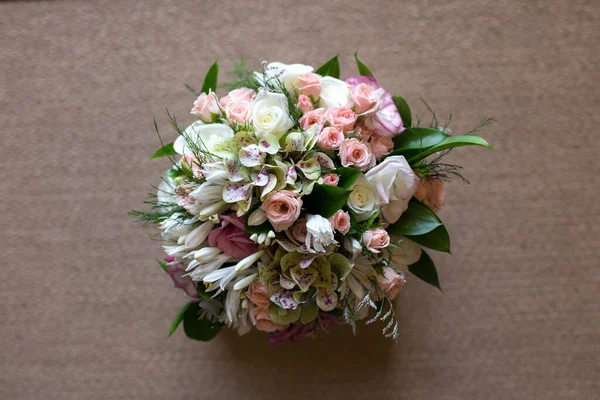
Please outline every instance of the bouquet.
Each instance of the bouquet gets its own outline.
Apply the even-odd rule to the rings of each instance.
[[[217,96],[218,63],[211,65],[200,92],[188,87],[197,97],[190,112],[195,120],[185,128],[167,111],[178,138],[165,145],[155,124],[162,146],[152,157],[168,157],[173,165],[164,173],[156,194],[149,199],[150,209],[132,212],[139,220],[156,224],[166,255],[160,265],[190,300],[173,319],[170,334],[182,323],[188,337],[205,341],[214,338],[224,324],[244,335],[253,328],[268,333],[272,343],[312,336],[336,323],[349,324],[355,332],[357,320],[382,321],[384,335],[396,339],[400,336],[393,303],[407,279],[408,272],[440,289],[436,268],[424,248],[450,253],[450,241],[446,228],[436,213],[444,202],[446,181],[461,176],[459,166],[445,163],[444,158],[455,146],[491,146],[474,132],[492,120],[486,120],[465,135],[453,136],[445,123],[442,127],[432,111],[432,122],[426,126],[413,120],[407,101],[386,91],[355,53],[359,74],[340,81],[338,56],[316,69],[302,64],[263,63],[261,71],[251,72],[242,64],[235,68],[236,81],[228,84],[229,93]]]

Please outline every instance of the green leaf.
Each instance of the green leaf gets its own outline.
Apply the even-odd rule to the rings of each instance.
[[[204,282],[199,281],[198,283],[197,281],[197,294],[203,299],[209,300],[212,299],[212,295],[214,294],[208,293],[207,294],[206,287],[203,283]]]
[[[168,266],[165,262],[158,260],[157,261],[158,263],[164,271],[168,273]]]
[[[413,199],[409,204],[408,209],[403,212],[399,220],[395,223],[391,225],[387,229],[389,233],[397,234],[405,236],[412,235],[422,235],[432,231],[443,224],[434,212],[426,206],[419,202]]]
[[[206,75],[201,89],[202,93],[208,94],[211,89],[213,92],[217,90],[217,85],[218,71],[219,69],[217,61],[215,61],[208,71]]]
[[[160,157],[176,155],[177,154],[175,150],[174,149],[174,142],[167,144],[162,147],[154,153],[151,159],[159,158]]]
[[[336,173],[339,177],[339,181],[337,186],[345,189],[349,189],[354,183],[358,177],[362,173],[358,170],[353,168],[347,167],[341,167],[336,169]]]
[[[389,155],[402,155],[406,158],[409,159],[417,155],[427,149],[439,143],[448,137],[448,135],[436,129],[428,128],[407,128],[402,134],[398,135],[393,138],[395,150]]]
[[[175,316],[171,324],[170,330],[168,336],[170,337],[176,330],[182,321],[185,313],[190,305],[193,303],[189,303],[180,309],[180,310]]]
[[[442,291],[437,272],[435,265],[431,259],[425,251],[422,251],[420,259],[415,263],[408,267],[410,272],[425,282],[430,284]]]
[[[393,96],[393,100],[399,112],[404,126],[407,127],[411,127],[412,123],[412,119],[410,107],[403,97],[399,96]]]
[[[482,146],[490,149],[494,149],[489,143],[482,138],[478,136],[472,135],[464,135],[460,136],[452,136],[448,137],[437,144],[422,152],[414,156],[407,161],[411,165],[429,156],[430,155],[443,150],[450,149],[455,147],[475,145],[476,146]]]
[[[324,64],[316,70],[316,73],[322,76],[330,76],[339,79],[340,73],[340,69],[338,56],[337,55],[331,59]]]
[[[369,76],[373,77],[374,75],[373,74],[367,66],[363,63],[362,63],[358,57],[358,52],[354,52],[354,57],[356,61],[359,73],[362,76]]]
[[[312,214],[318,214],[325,218],[328,218],[332,216],[346,204],[348,198],[352,192],[343,188],[329,185],[315,185],[311,194],[302,198],[307,211]]]
[[[190,303],[184,313],[183,318],[184,331],[189,338],[202,341],[208,341],[214,338],[219,332],[223,324],[218,322],[212,322],[204,318],[199,318],[199,312],[200,310],[199,303],[193,302],[195,303]]]
[[[429,232],[421,235],[404,235],[409,239],[425,247],[438,251],[442,252],[451,253],[450,248],[450,240],[449,235],[444,225],[441,225]]]

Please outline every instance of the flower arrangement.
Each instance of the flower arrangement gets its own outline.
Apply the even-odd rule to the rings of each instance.
[[[254,328],[268,333],[272,343],[312,336],[335,323],[347,323],[356,331],[356,320],[383,321],[383,334],[396,340],[399,336],[393,302],[407,279],[408,272],[440,289],[436,268],[424,248],[450,253],[450,241],[446,228],[436,213],[443,205],[446,181],[460,176],[460,166],[444,163],[444,156],[456,146],[491,146],[474,132],[491,121],[487,119],[465,135],[455,136],[433,116],[428,127],[413,119],[407,101],[386,91],[355,53],[359,74],[340,81],[337,55],[317,70],[302,64],[263,63],[261,72],[248,71],[242,64],[234,70],[238,80],[228,84],[229,92],[224,96],[217,96],[218,63],[213,63],[199,93],[188,87],[197,97],[190,113],[197,119],[184,129],[173,115],[167,113],[178,136],[174,142],[165,145],[155,124],[162,146],[152,157],[168,157],[173,166],[164,174],[156,194],[148,202],[152,209],[132,212],[139,220],[156,224],[167,256],[159,263],[189,300],[172,322],[171,335],[182,321],[185,333],[192,339],[211,340],[224,324],[244,334]]]

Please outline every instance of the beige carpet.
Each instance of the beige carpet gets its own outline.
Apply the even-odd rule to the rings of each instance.
[[[65,1],[0,3],[0,204],[3,277],[0,281],[0,399],[453,399],[597,399],[600,392],[600,208],[597,196],[599,184],[599,5],[598,1],[521,0],[380,1],[273,2],[259,1]],[[271,348],[261,334],[240,338],[228,331],[209,344],[189,341],[182,332],[166,337],[171,318],[185,300],[153,261],[162,254],[158,243],[146,239],[147,231],[132,222],[126,211],[138,206],[168,163],[148,158],[159,145],[153,133],[152,116],[168,132],[164,106],[186,119],[192,100],[182,83],[199,86],[208,66],[217,58],[226,72],[242,52],[254,59],[319,64],[339,52],[344,76],[355,73],[351,55],[356,49],[386,87],[408,99],[417,115],[427,116],[420,95],[442,115],[454,112],[453,132],[461,133],[489,115],[498,122],[483,133],[498,149],[493,152],[473,147],[456,151],[453,160],[462,163],[472,184],[452,183],[443,214],[452,236],[453,256],[435,255],[445,294],[411,278],[398,301],[402,340],[396,346],[379,336],[380,326],[359,327],[359,336],[353,337],[348,327],[339,327],[318,340]]]

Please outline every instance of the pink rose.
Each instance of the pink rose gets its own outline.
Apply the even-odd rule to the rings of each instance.
[[[363,244],[367,247],[368,250],[374,253],[379,253],[381,249],[386,248],[390,243],[390,239],[388,233],[384,229],[378,228],[370,229],[364,232],[362,239]]]
[[[324,121],[323,123],[324,108],[319,108],[314,110],[313,110],[306,113],[299,119],[299,123],[302,129],[306,131],[313,125],[318,125],[320,131],[323,127]]]
[[[354,76],[346,79],[346,81],[351,87],[355,87],[364,84],[368,85],[375,89],[379,96],[379,108],[376,113],[371,115],[365,120],[365,124],[380,136],[385,136],[391,138],[401,133],[404,129],[400,115],[394,102],[391,94],[383,89],[379,83],[373,77],[365,76]]]
[[[444,183],[438,179],[421,179],[417,190],[414,195],[414,197],[421,201],[435,212],[438,212],[441,208],[444,202],[446,192]]]
[[[296,195],[287,191],[278,191],[268,195],[261,207],[266,214],[269,221],[277,232],[288,229],[299,217],[302,204],[302,200],[296,197]]]
[[[251,101],[256,93],[252,89],[246,88],[240,88],[231,91],[225,96],[220,99],[220,104],[223,109],[225,109],[230,101],[240,100],[247,101]]]
[[[261,283],[260,278],[257,277],[250,285],[246,293],[246,295],[250,302],[252,302],[256,307],[264,309],[268,309],[270,305],[270,297],[269,292],[266,286]]]
[[[209,123],[214,121],[221,113],[217,100],[216,96],[214,92],[210,92],[207,96],[206,92],[201,94],[194,103],[191,113],[198,116],[202,121]]]
[[[348,213],[342,210],[338,210],[331,218],[330,216],[330,221],[333,227],[341,233],[345,235],[350,229],[350,217]]]
[[[321,132],[318,138],[317,142],[317,146],[322,149],[327,150],[333,150],[338,149],[345,137],[341,130],[335,127],[325,127]]]
[[[405,279],[396,272],[390,267],[384,267],[383,269],[384,275],[377,275],[378,284],[380,288],[391,300],[395,299],[405,282]]]
[[[313,105],[310,99],[310,98],[305,95],[300,95],[298,98],[297,108],[300,110],[305,114],[314,109]]]
[[[357,118],[357,114],[353,112],[349,106],[345,106],[341,107],[336,107],[328,109],[325,113],[324,118],[331,126],[337,127],[341,129],[344,133],[348,133],[352,131],[356,122]]]
[[[300,93],[307,96],[311,97],[313,101],[317,101],[319,98],[321,90],[321,79],[319,75],[312,73],[307,73],[299,76],[299,85]]]
[[[209,233],[208,238],[209,246],[218,248],[222,250],[224,254],[241,259],[257,252],[258,250],[257,245],[251,241],[249,235],[244,234],[244,220],[234,215],[222,215],[218,217],[222,222],[221,227],[213,230]]]
[[[251,118],[252,114],[252,105],[250,101],[244,100],[232,100],[227,103],[226,109],[225,107],[226,116],[229,121],[233,121],[239,124],[244,124],[249,122]]]
[[[339,181],[339,177],[337,174],[333,173],[330,173],[323,176],[323,183],[327,185],[336,186],[338,185]]]
[[[366,83],[362,83],[350,89],[350,104],[354,107],[354,111],[361,116],[372,114],[378,110],[380,98],[382,94],[381,89],[376,89]]]
[[[291,230],[292,237],[296,240],[301,243],[304,243],[306,239],[307,233],[306,221],[302,220],[298,220],[293,226]]]
[[[256,328],[261,331],[268,332],[274,332],[279,331],[285,329],[289,325],[280,325],[273,322],[270,317],[269,310],[255,307],[252,310],[252,316],[256,323]]]
[[[360,142],[357,139],[353,138],[344,140],[340,146],[340,153],[341,163],[343,167],[354,166],[358,169],[363,170],[367,169],[375,164],[375,159],[368,146]]]
[[[371,150],[377,159],[380,159],[389,154],[393,150],[394,146],[393,140],[385,136],[372,136],[370,142]]]

